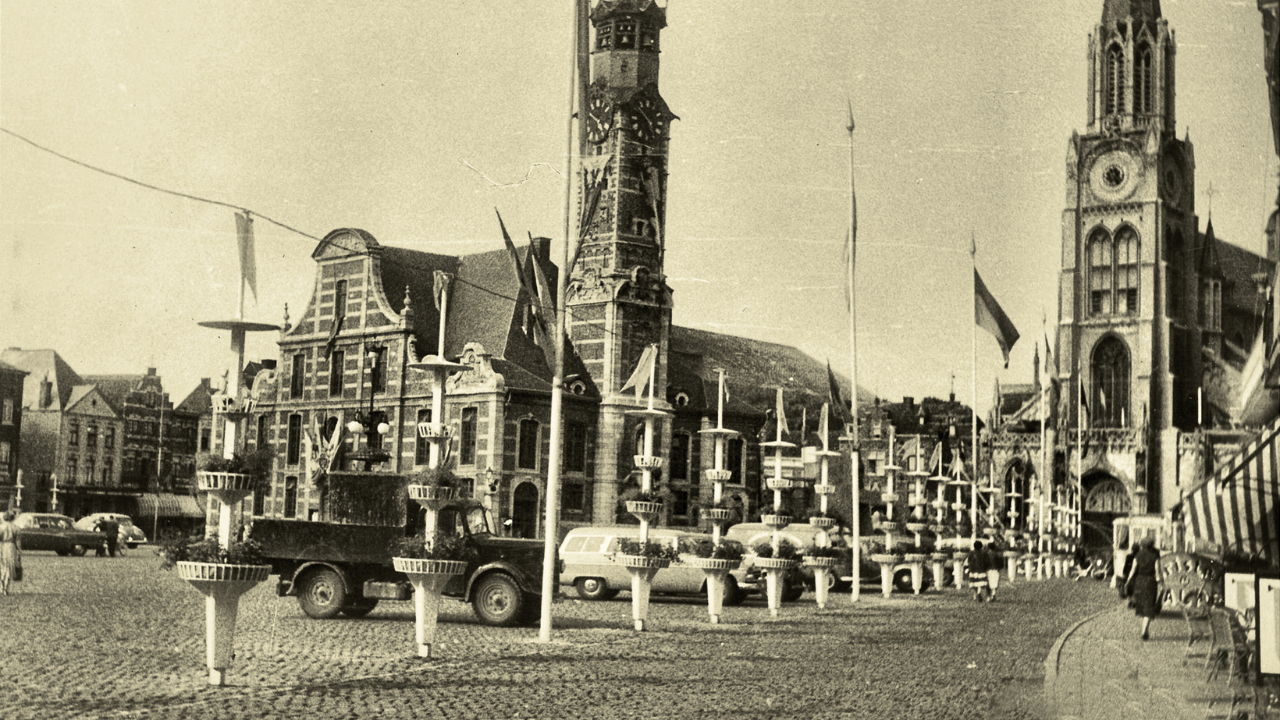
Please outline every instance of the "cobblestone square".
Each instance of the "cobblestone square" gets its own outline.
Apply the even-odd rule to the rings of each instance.
[[[203,599],[144,547],[121,559],[58,557],[46,552],[26,554],[27,578],[14,596],[0,598],[4,629],[0,655],[0,714],[7,718],[374,717],[479,718],[1038,718],[1043,717],[1044,660],[1055,640],[1076,621],[1115,604],[1114,593],[1102,583],[1053,580],[1007,584],[994,604],[977,604],[962,590],[885,599],[868,586],[855,606],[842,594],[820,612],[809,595],[785,607],[776,621],[758,597],[725,611],[725,624],[709,625],[704,601],[693,598],[654,598],[650,632],[631,631],[629,594],[604,602],[582,602],[571,595],[554,604],[555,628],[551,644],[537,642],[537,628],[494,629],[478,624],[468,606],[448,599],[442,609],[435,660],[414,657],[412,604],[387,602],[363,619],[310,620],[292,598],[275,598],[271,580],[243,596],[228,688],[209,687],[205,668]]]

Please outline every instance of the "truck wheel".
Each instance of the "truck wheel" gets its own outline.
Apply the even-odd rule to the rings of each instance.
[[[600,578],[578,578],[575,582],[576,591],[580,598],[587,600],[602,600],[609,596],[609,589],[606,582]]]
[[[367,616],[378,604],[378,598],[359,598],[342,608],[341,613],[346,616],[352,618],[361,618]]]
[[[73,556],[80,557],[85,555],[87,548],[83,545],[75,545],[69,550],[69,554]]]
[[[896,572],[893,577],[893,588],[899,592],[909,593],[913,592],[912,579],[911,571],[908,569],[903,569]]]
[[[738,606],[745,600],[746,594],[739,586],[735,578],[730,575],[726,575],[724,582],[724,591],[723,604],[729,606]]]
[[[791,583],[784,586],[781,596],[782,602],[793,602],[800,599],[804,593],[805,587],[803,581]]]
[[[341,577],[332,569],[322,568],[308,573],[301,581],[298,592],[299,603],[304,612],[310,617],[317,619],[328,619],[337,615],[347,603],[347,593]]]
[[[511,576],[500,572],[490,574],[481,579],[472,596],[473,609],[483,624],[495,626],[513,626],[518,622],[525,599],[516,582]]]

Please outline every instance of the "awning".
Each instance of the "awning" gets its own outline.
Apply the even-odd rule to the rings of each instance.
[[[157,516],[164,517],[204,518],[205,514],[199,503],[192,496],[167,493],[140,495],[136,497],[137,511],[134,517],[139,519]]]
[[[1276,514],[1280,504],[1280,419],[1263,430],[1258,439],[1247,444],[1240,454],[1226,464],[1220,472],[1189,491],[1183,499],[1183,517],[1189,536],[1215,544],[1225,552],[1261,556],[1273,562],[1280,558],[1280,535]]]

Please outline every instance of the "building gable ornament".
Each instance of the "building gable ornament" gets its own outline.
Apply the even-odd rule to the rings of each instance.
[[[481,343],[466,343],[459,361],[469,369],[451,375],[446,382],[446,391],[450,393],[466,391],[496,391],[505,387],[505,380],[492,367],[492,355],[487,353]]]

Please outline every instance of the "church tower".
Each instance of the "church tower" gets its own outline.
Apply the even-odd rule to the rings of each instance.
[[[1201,371],[1201,334],[1197,310],[1199,292],[1197,239],[1194,203],[1194,157],[1190,140],[1176,138],[1174,38],[1156,0],[1104,0],[1102,18],[1089,40],[1087,129],[1071,138],[1067,155],[1058,338],[1065,401],[1070,404],[1066,423],[1094,430],[1137,430],[1130,433],[1116,432],[1111,445],[1124,455],[1099,459],[1093,480],[1118,480],[1131,499],[1140,488],[1157,501],[1155,482],[1171,473],[1176,457],[1176,429],[1194,426]],[[1078,399],[1083,394],[1088,405],[1088,418],[1082,421]],[[1088,497],[1090,467],[1083,468]]]
[[[603,397],[596,446],[597,483],[594,492],[593,515],[599,521],[613,521],[620,481],[632,471],[637,420],[625,414],[637,404],[633,392],[620,393],[648,344],[658,345],[655,389],[658,402],[666,408],[666,381],[672,298],[663,270],[669,126],[674,117],[658,91],[661,30],[666,26],[666,10],[652,0],[599,0],[589,15],[594,31],[590,60],[583,190],[579,199],[581,216],[587,219],[582,247],[570,277],[567,300],[570,338]],[[670,422],[662,422],[655,440],[655,454],[668,455]]]

